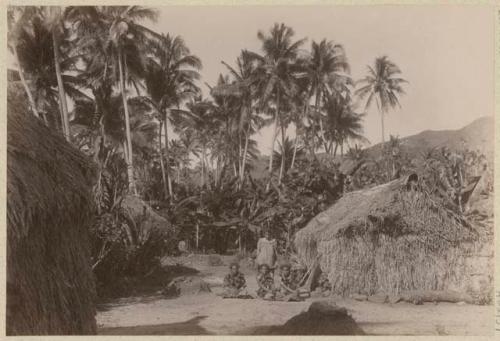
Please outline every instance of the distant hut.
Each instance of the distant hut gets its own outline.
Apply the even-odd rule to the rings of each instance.
[[[7,164],[7,295],[6,330],[8,335],[77,334],[96,334],[95,307],[95,286],[90,264],[88,232],[91,202],[90,169],[88,161],[59,135],[47,128],[29,112],[19,90],[9,85],[8,98]]]
[[[485,238],[458,216],[436,203],[431,196],[419,190],[417,185],[419,180],[415,173],[406,178],[395,180],[386,184],[363,190],[347,193],[328,209],[311,220],[308,225],[296,234],[295,243],[299,257],[307,264],[313,264],[318,256],[321,270],[327,274],[332,286],[332,293],[346,296],[352,294],[372,295],[376,293],[397,294],[412,290],[455,290],[464,292],[470,290],[471,273],[484,271],[486,282],[480,290],[487,290],[489,295],[492,288],[492,268],[473,269],[474,258],[485,244],[492,244],[491,239]]]

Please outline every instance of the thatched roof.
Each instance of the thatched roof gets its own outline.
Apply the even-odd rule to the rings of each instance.
[[[309,222],[306,227],[297,233],[298,238],[306,234],[314,234],[316,239],[326,239],[331,238],[339,233],[347,232],[348,229],[366,225],[366,220],[384,217],[389,218],[394,215],[396,206],[392,205],[397,199],[399,190],[408,187],[411,181],[418,181],[418,175],[412,174],[407,177],[395,180],[391,182],[371,188],[347,193],[328,209],[320,213]]]
[[[161,232],[169,232],[173,229],[171,225],[168,220],[157,213],[145,202],[140,198],[136,196],[132,195],[128,195],[123,199],[122,203],[122,207],[132,219],[139,219],[143,222],[141,227],[144,231],[142,232],[146,233],[152,230],[157,230]]]
[[[91,191],[92,167],[88,160],[59,134],[52,131],[30,114],[23,94],[9,87],[8,98],[7,146],[7,334],[92,334],[96,331],[94,302],[95,290],[93,277],[89,262],[88,224],[92,202]]]
[[[462,290],[470,275],[465,258],[482,247],[480,236],[465,220],[439,203],[433,196],[420,189],[417,176],[413,174],[407,177],[368,189],[347,193],[328,209],[311,220],[306,227],[296,233],[295,242],[298,255],[304,264],[313,264],[318,257],[321,270],[327,274],[334,294],[345,295],[352,293],[373,294],[377,292],[398,293],[408,290],[445,290],[459,286]]]
[[[29,228],[40,220],[48,219],[56,215],[60,215],[79,210],[83,204],[88,205],[91,200],[89,191],[92,168],[87,158],[72,146],[66,142],[60,134],[53,133],[33,116],[29,114],[23,103],[13,100],[9,94],[7,135],[8,153],[7,159],[8,179],[8,212],[7,216],[9,224],[13,228],[13,232],[20,238],[26,236]],[[35,216],[38,221],[34,221]]]

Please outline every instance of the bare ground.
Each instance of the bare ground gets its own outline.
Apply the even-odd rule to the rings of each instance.
[[[190,257],[169,258],[168,262],[172,264],[178,263],[199,270],[195,277],[199,277],[210,284],[212,292],[185,295],[175,298],[166,298],[159,294],[119,299],[100,306],[97,318],[100,334],[131,335],[202,335],[206,334],[243,335],[267,334],[269,327],[281,325],[294,316],[306,310],[313,301],[326,298],[312,298],[302,302],[272,302],[255,299],[223,299],[216,295],[221,289],[222,280],[231,257],[222,257],[224,265],[216,266],[208,266],[207,257],[202,255],[195,255]],[[494,307],[447,303],[416,305],[407,303],[387,304],[380,304],[343,298],[327,298],[338,305],[345,307],[364,332],[371,335],[492,335],[494,330]],[[242,270],[246,277],[249,291],[253,295],[257,286],[255,280],[255,269],[243,261]]]

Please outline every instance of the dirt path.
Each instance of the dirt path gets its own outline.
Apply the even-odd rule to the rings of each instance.
[[[304,302],[272,302],[255,299],[242,300],[232,299],[223,299],[216,295],[221,289],[222,279],[227,270],[227,265],[209,266],[203,256],[182,257],[174,261],[201,271],[197,275],[210,284],[213,293],[187,295],[168,300],[160,295],[117,300],[102,307],[97,316],[97,321],[101,334],[139,335],[188,335],[221,334],[244,335],[265,333],[266,327],[280,325],[294,316],[307,309],[314,299],[310,299]],[[448,303],[416,305],[406,303],[390,304],[379,304],[368,302],[360,302],[349,299],[329,299],[346,308],[365,333],[373,335],[491,335],[494,329],[493,306],[460,305]],[[245,264],[242,269],[246,276],[250,293],[254,293],[256,288],[255,270]],[[229,263],[229,258],[223,257],[224,263]]]

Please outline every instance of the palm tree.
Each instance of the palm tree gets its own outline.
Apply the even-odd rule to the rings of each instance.
[[[366,103],[366,109],[369,108],[374,98],[381,117],[381,121],[382,143],[385,143],[384,116],[390,108],[393,108],[397,106],[401,107],[398,97],[403,94],[405,94],[402,84],[408,82],[400,77],[401,71],[397,65],[391,61],[387,56],[376,58],[374,67],[368,66],[368,76],[367,76],[358,82],[362,86],[355,92],[361,100],[368,96]]]
[[[136,22],[144,18],[156,21],[156,11],[138,6],[131,6],[127,7],[119,6],[117,7],[107,7],[107,12],[112,22],[109,29],[109,39],[111,49],[118,66],[118,77],[119,87],[123,102],[125,121],[125,127],[127,146],[127,165],[130,189],[132,192],[136,193],[133,168],[133,155],[132,142],[130,128],[130,117],[127,99],[127,60],[130,55],[130,51],[134,51],[134,57],[140,58],[146,43],[150,40],[151,35],[151,31]]]
[[[52,42],[54,62],[56,75],[59,98],[59,102],[61,113],[63,128],[63,133],[67,141],[71,141],[71,134],[69,124],[68,110],[66,94],[64,86],[61,68],[61,61],[60,40],[64,39],[63,14],[61,6],[50,6],[48,7],[44,7],[44,10],[46,25],[52,36]]]
[[[388,143],[387,143],[385,152],[387,156],[391,163],[391,172],[388,178],[391,179],[395,178],[398,172],[396,168],[397,163],[398,163],[401,156],[401,150],[402,142],[400,138],[391,134]]]
[[[344,49],[341,45],[335,45],[333,42],[323,39],[320,43],[312,42],[311,49],[311,56],[306,62],[306,72],[309,83],[309,97],[315,96],[315,114],[314,121],[319,124],[320,132],[319,136],[323,143],[325,151],[327,142],[324,135],[324,129],[322,121],[321,107],[326,96],[337,89],[330,86],[337,81],[336,78],[341,78],[345,84],[349,82],[350,78],[348,74],[350,69]]]
[[[38,112],[43,118],[47,124],[59,121],[52,116],[52,112],[60,112],[60,126],[63,133],[68,137],[65,126],[65,118],[63,114],[60,94],[58,90],[58,80],[55,61],[54,60],[53,35],[47,27],[40,12],[34,11],[26,22],[17,32],[16,47],[16,52],[19,64],[22,65],[23,73],[29,76],[33,100],[33,104]],[[59,51],[59,60],[62,72],[61,77],[65,89],[63,98],[65,101],[67,93],[73,100],[88,98],[83,92],[79,90],[80,82],[76,77],[66,73],[66,71],[75,71],[75,65],[78,60],[64,51]],[[59,106],[59,110],[55,108]]]
[[[341,155],[343,155],[343,147],[346,142],[351,141],[359,141],[365,143],[369,141],[363,136],[363,125],[362,123],[364,114],[359,114],[354,112],[350,103],[349,100],[345,100],[341,97],[332,95],[328,99],[325,104],[325,111],[327,115],[324,119],[326,141],[328,142],[324,150],[328,153],[333,153],[335,157],[339,145],[341,150]],[[331,148],[333,143],[335,143],[335,149]]]
[[[349,147],[349,148],[346,154],[346,158],[353,161],[363,161],[367,156],[366,150],[363,149],[358,146],[356,143],[354,147]]]
[[[285,140],[286,121],[281,109],[282,102],[285,96],[292,98],[297,92],[297,86],[296,81],[299,74],[300,66],[297,62],[300,47],[304,44],[305,39],[301,39],[296,41],[292,40],[295,34],[294,30],[284,24],[280,24],[276,23],[271,29],[268,35],[259,30],[257,37],[261,41],[263,54],[262,56],[253,52],[249,52],[250,58],[258,63],[256,74],[259,79],[258,84],[260,103],[261,108],[268,107],[270,102],[274,101],[275,108],[274,113],[274,129],[271,146],[271,153],[269,163],[269,181],[271,181],[273,169],[272,165],[273,163],[274,146],[278,130],[278,124],[281,128],[282,145]],[[283,170],[286,155],[282,155],[282,168]],[[278,179],[279,184],[281,181],[281,175]]]
[[[201,155],[199,156],[201,167],[201,177],[202,187],[208,184],[208,154],[210,141],[217,130],[221,125],[219,121],[214,120],[214,104],[210,101],[199,96],[198,96],[186,104],[188,111],[179,112],[178,118],[176,120],[175,125],[178,131],[183,134],[190,134],[194,135],[201,150]],[[173,112],[177,112],[175,109]]]
[[[254,109],[252,106],[252,98],[255,92],[255,84],[257,79],[254,73],[255,69],[253,64],[251,55],[244,49],[236,61],[236,68],[232,67],[222,60],[222,62],[235,80],[230,84],[219,82],[218,86],[212,89],[212,96],[223,96],[222,102],[226,102],[228,97],[235,97],[239,100],[232,102],[237,105],[236,111],[238,116],[234,125],[238,133],[239,149],[238,158],[239,186],[241,187],[243,183],[245,174],[245,170],[247,162],[248,146],[254,122],[257,118],[253,115]]]
[[[292,162],[294,162],[296,158],[301,158],[304,154],[303,147],[299,146],[293,141],[286,137],[284,144],[278,142],[278,150],[274,151],[275,155],[275,160],[281,159],[283,155],[287,155],[285,161],[284,171],[285,173],[292,168]],[[281,161],[279,165],[275,162],[276,163],[272,166],[276,168],[281,168]]]
[[[173,107],[178,109],[182,103],[189,98],[199,93],[199,89],[194,82],[201,77],[198,72],[201,68],[201,62],[199,58],[191,54],[188,48],[180,36],[163,35],[154,47],[152,55],[148,58],[146,66],[145,82],[147,91],[149,96],[145,98],[152,108],[158,115],[160,122],[160,137],[159,141],[160,145],[160,162],[164,184],[168,190],[168,194],[165,190],[165,196],[172,198],[173,194],[171,178],[169,171],[169,149],[168,124],[171,120],[170,112]],[[165,164],[164,166],[161,150],[161,133],[162,125],[165,136]]]
[[[75,133],[73,143],[88,155],[93,158],[98,167],[98,179],[99,179],[109,163],[110,158],[121,153],[126,154],[126,146],[124,142],[126,138],[123,119],[124,111],[121,96],[117,95],[113,95],[107,101],[103,103],[103,109],[106,114],[98,118],[99,122],[96,122],[95,104],[92,100],[84,99],[79,99],[75,101],[72,114],[73,118],[71,124],[73,132]],[[152,115],[148,113],[149,109],[142,104],[137,98],[131,98],[128,104],[132,108],[131,125],[131,134],[133,147],[139,159],[145,161],[149,159],[153,152],[158,124],[154,119]],[[147,174],[147,163],[143,161],[143,169]],[[96,182],[100,187],[100,181]]]
[[[29,100],[31,110],[35,117],[39,118],[40,116],[31,90],[25,78],[23,68],[19,60],[18,51],[19,35],[22,27],[28,24],[30,15],[31,15],[30,7],[19,7],[9,6],[7,15],[8,21],[8,47],[14,57],[17,66],[20,79]]]
[[[81,35],[79,42],[80,50],[87,52],[82,59],[87,66],[85,77],[96,98],[107,97],[109,89],[109,80],[118,85],[122,99],[124,110],[126,141],[124,148],[128,174],[129,188],[132,192],[136,193],[134,177],[133,158],[133,150],[130,131],[130,117],[127,96],[129,83],[134,86],[136,93],[139,93],[139,81],[144,72],[144,58],[150,49],[151,41],[157,40],[161,36],[138,22],[147,19],[155,21],[157,12],[151,9],[138,6],[84,6],[82,7],[69,7],[66,11],[66,16],[76,32]]]
[[[181,174],[183,169],[188,166],[190,161],[189,156],[191,153],[195,154],[192,146],[189,146],[190,142],[186,143],[186,138],[181,138],[177,139],[171,139],[169,148],[171,160],[176,169],[176,182],[180,184],[180,180]]]

